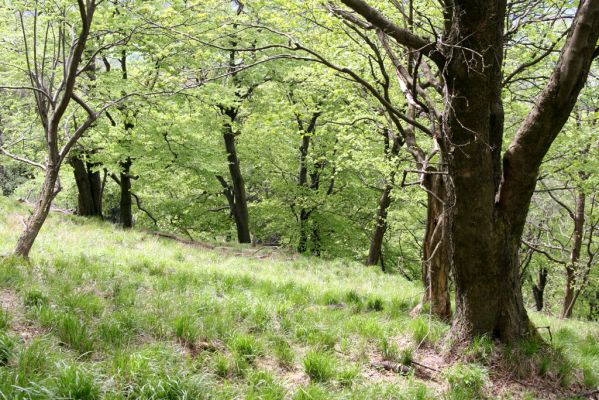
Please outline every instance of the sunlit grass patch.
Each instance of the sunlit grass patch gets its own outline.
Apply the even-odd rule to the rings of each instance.
[[[35,246],[30,265],[18,259],[0,260],[0,290],[9,291],[18,309],[0,312],[0,332],[8,338],[3,348],[0,341],[0,392],[11,398],[56,398],[69,397],[113,399],[133,398],[298,399],[421,399],[442,398],[442,388],[418,377],[377,371],[371,363],[382,360],[408,365],[419,361],[423,351],[432,352],[439,348],[449,326],[424,314],[414,319],[408,315],[421,296],[421,287],[397,275],[383,274],[349,261],[329,261],[312,258],[259,260],[188,246],[95,221],[51,215]],[[551,326],[554,347],[559,347],[567,362],[559,364],[559,358],[543,352],[533,342],[514,346],[514,362],[564,384],[580,376],[590,388],[598,383],[599,330],[583,322],[555,320],[540,314],[532,314],[537,326]],[[481,336],[465,352],[469,365],[484,368],[496,348],[491,339]],[[10,232],[0,219],[0,237],[15,241],[17,232]],[[434,376],[446,385],[460,373]],[[23,340],[15,329],[30,328],[31,334]],[[550,342],[546,329],[539,332]],[[2,242],[0,247],[7,249],[10,243]]]

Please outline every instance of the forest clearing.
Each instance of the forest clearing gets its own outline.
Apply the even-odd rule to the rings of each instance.
[[[530,399],[599,398],[599,261],[599,0],[3,0],[0,13],[0,399],[396,399],[431,398],[462,399]]]

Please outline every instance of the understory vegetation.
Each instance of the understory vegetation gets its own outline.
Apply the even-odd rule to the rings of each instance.
[[[423,288],[398,275],[386,274],[347,260],[325,261],[268,248],[194,246],[136,231],[126,231],[112,224],[54,213],[45,225],[29,264],[14,258],[4,258],[0,265],[0,397],[7,399],[200,399],[207,398],[292,399],[426,399],[535,398],[569,398],[599,384],[599,329],[596,324],[560,319],[538,313],[531,316],[550,349],[532,340],[505,347],[484,336],[470,344],[456,365],[444,361],[445,334],[450,327],[424,314],[413,319],[408,313],[418,302]],[[0,253],[9,251],[28,208],[0,198]],[[500,351],[506,364],[500,368],[495,362]]]

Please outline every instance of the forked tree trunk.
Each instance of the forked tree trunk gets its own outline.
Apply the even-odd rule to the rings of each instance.
[[[566,122],[587,79],[592,61],[598,55],[596,46],[599,35],[599,0],[586,0],[580,2],[558,61],[548,82],[502,157],[504,111],[501,99],[506,0],[456,0],[445,2],[443,39],[432,43],[396,25],[363,0],[341,0],[403,46],[421,52],[432,60],[443,74],[444,86],[444,104],[442,134],[439,143],[443,161],[447,166],[447,206],[443,220],[448,241],[448,253],[456,288],[456,311],[451,334],[457,339],[470,339],[477,335],[487,334],[508,343],[538,333],[533,329],[523,304],[519,271],[518,250],[541,163],[549,148]]]
[[[96,216],[102,218],[102,185],[99,171],[92,171],[92,165],[83,160],[80,156],[75,155],[69,158],[69,164],[72,166],[78,191],[78,201],[77,214],[81,216]]]
[[[245,185],[236,148],[236,135],[232,128],[232,124],[238,111],[234,110],[234,116],[232,116],[231,111],[227,110],[227,115],[232,120],[225,123],[223,135],[231,180],[231,188],[233,201],[230,205],[232,214],[236,225],[238,241],[240,243],[251,243],[251,238],[249,226],[249,218]]]
[[[576,274],[578,270],[577,266],[580,259],[584,230],[585,218],[585,210],[586,196],[581,190],[577,190],[574,218],[574,226],[572,250],[571,250],[569,263],[566,266],[566,285],[561,318],[571,318],[574,305],[576,300],[577,280]]]
[[[44,183],[37,202],[32,213],[28,219],[24,230],[21,234],[15,247],[14,254],[21,257],[28,258],[33,244],[39,233],[43,224],[49,213],[51,206],[53,200],[60,190],[58,183],[59,169],[59,165],[48,165],[45,174]]]
[[[380,198],[375,219],[375,224],[372,235],[367,261],[367,265],[377,265],[381,260],[383,240],[387,229],[387,221],[388,209],[391,203],[391,196],[392,186],[387,184],[384,188]]]
[[[456,312],[452,332],[454,336],[470,338],[476,335],[489,334],[507,343],[538,333],[532,327],[523,303],[519,273],[518,251],[530,203],[543,157],[567,120],[588,75],[599,32],[599,0],[582,1],[555,70],[500,162],[503,137],[503,107],[501,101],[502,62],[505,1],[499,0],[484,2],[469,0],[456,0],[448,11],[449,24],[444,35],[446,66],[444,74],[447,105],[444,117],[443,159],[447,162],[449,174],[448,197],[448,235],[451,243],[450,254],[456,286]],[[457,53],[452,45],[465,49]]]
[[[496,208],[495,200],[501,174],[500,152],[503,135],[503,106],[501,100],[503,29],[505,17],[505,2],[500,0],[484,2],[469,0],[455,1],[453,8],[448,8],[446,19],[452,22],[445,27],[444,40],[448,45],[446,49],[447,68],[444,74],[447,106],[443,120],[442,154],[448,168],[446,212],[443,222],[448,243],[448,257],[451,263],[456,286],[456,310],[452,332],[456,339],[466,339],[477,335],[488,334],[508,342],[527,335],[530,330],[530,323],[522,299],[519,273],[518,250],[522,231],[512,230],[507,220]],[[457,52],[454,45],[466,50]]]

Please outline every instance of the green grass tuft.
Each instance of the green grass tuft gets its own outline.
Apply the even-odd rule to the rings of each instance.
[[[304,369],[306,373],[310,378],[312,380],[318,382],[324,382],[328,381],[334,377],[336,370],[336,363],[334,358],[330,354],[314,351],[309,351],[306,355],[303,361]]]

